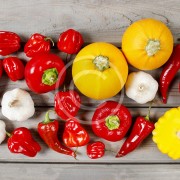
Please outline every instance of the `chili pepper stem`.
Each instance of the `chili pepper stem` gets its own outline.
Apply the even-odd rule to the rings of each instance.
[[[54,112],[54,110],[50,110],[46,112],[44,121],[43,122],[44,124],[48,124],[49,123],[53,121],[49,118],[49,112],[52,111]]]
[[[145,117],[145,119],[149,121],[150,120],[149,116],[150,118],[150,112],[152,107],[153,101],[151,101],[148,109],[148,113]]]
[[[10,137],[13,135],[11,134],[10,133],[6,131],[6,135],[9,137]]]
[[[54,40],[53,42],[52,38],[48,37],[45,37],[44,40],[46,41],[50,40],[52,44],[53,47],[54,45]]]

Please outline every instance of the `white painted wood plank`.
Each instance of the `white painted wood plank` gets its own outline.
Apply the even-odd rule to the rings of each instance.
[[[179,169],[179,165],[166,164],[164,165],[157,165],[153,164],[149,165],[148,164],[142,165],[126,165],[128,164],[120,165],[81,165],[73,164],[75,165],[61,164],[10,164],[12,163],[4,164],[0,163],[0,178],[3,180],[31,180],[35,179],[42,180],[50,180],[48,179],[55,180],[59,179],[62,180],[82,180],[80,179],[93,180],[97,179],[100,180],[139,180],[157,180],[161,179],[166,180],[175,180],[179,179],[180,173]]]
[[[86,146],[80,147],[78,149],[78,153],[77,160],[69,156],[59,154],[55,152],[48,148],[40,138],[37,132],[36,128],[38,123],[44,119],[45,111],[49,109],[41,108],[36,108],[36,113],[33,117],[26,121],[22,122],[12,122],[8,120],[1,115],[0,114],[0,119],[4,120],[7,126],[7,131],[10,132],[15,128],[22,126],[28,127],[32,130],[33,136],[40,144],[42,148],[42,150],[36,157],[32,158],[27,157],[23,155],[10,153],[6,145],[6,141],[0,145],[0,162],[56,162],[60,163],[64,162],[73,163],[105,163],[109,164],[114,163],[156,163],[179,162],[180,164],[180,160],[174,161],[169,158],[165,155],[160,153],[156,146],[152,141],[152,137],[150,136],[142,143],[140,147],[133,152],[126,156],[122,158],[115,158],[115,156],[122,144],[124,140],[116,142],[110,142],[103,140],[99,138],[94,135],[91,129],[91,119],[94,112],[84,112],[79,114],[79,118],[81,123],[85,129],[87,129],[91,137],[91,141],[102,140],[105,144],[107,150],[111,150],[112,152],[107,151],[104,157],[96,160],[92,160],[87,157],[86,152]],[[156,120],[169,108],[153,108],[151,114],[151,120]],[[140,115],[145,116],[147,112],[147,108],[129,108],[131,113],[134,118]],[[62,135],[63,123],[61,120],[60,127],[60,133]],[[51,113],[51,118],[57,118],[56,114]]]
[[[159,19],[168,25],[173,33],[175,42],[180,38],[179,27],[180,29],[180,20],[176,17],[180,17],[180,5],[179,0],[166,0],[162,1],[152,0],[151,1],[147,0],[144,1],[140,0],[133,1],[129,0],[96,0],[60,0],[32,0],[30,1],[18,0],[15,4],[13,0],[1,0],[0,13],[1,11],[0,22],[0,26],[1,30],[5,30],[14,31],[21,35],[24,42],[33,32],[39,32],[52,37],[56,41],[60,33],[69,28],[73,28],[79,30],[83,35],[86,42],[103,41],[112,42],[120,45],[122,35],[126,28],[133,22],[140,19],[149,17]]]

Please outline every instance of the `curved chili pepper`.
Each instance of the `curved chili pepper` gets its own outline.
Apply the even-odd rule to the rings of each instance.
[[[20,44],[21,39],[20,38],[16,33],[5,31],[0,31],[0,55],[5,56],[10,54],[19,50],[21,45]]]
[[[64,120],[66,120],[70,118],[72,118],[76,116],[78,111],[79,110],[81,101],[80,98],[79,94],[75,91],[74,90],[70,90],[68,91],[62,91],[58,92],[55,96],[55,110],[58,115],[59,116]]]
[[[128,109],[124,106],[114,101],[108,101],[103,103],[99,106],[98,107],[94,113],[92,120],[92,128],[95,134],[100,137],[113,142],[121,140],[126,134],[131,125],[132,121],[132,118],[130,113]]]
[[[153,131],[155,127],[153,122],[150,122],[149,118],[150,108],[151,108],[150,106],[148,115],[146,117],[142,117],[140,116],[136,119],[131,132],[129,137],[126,139],[121,148],[119,151],[116,156],[117,158],[120,157],[124,156],[132,151],[137,147],[138,147],[143,140]]]
[[[82,35],[77,31],[76,31],[73,29],[68,29],[68,30],[64,32],[61,34],[60,34],[57,45],[58,49],[63,52],[70,54],[75,54],[79,51],[83,44],[84,43]]]
[[[167,103],[167,92],[170,84],[178,71],[179,71],[180,67],[180,44],[177,44],[174,48],[173,52],[170,58],[165,66],[162,71],[160,77],[160,82],[159,80],[160,86],[160,90],[162,97],[163,103]]]
[[[58,134],[59,124],[57,120],[50,120],[49,117],[49,112],[47,112],[45,116],[45,120],[44,121],[39,123],[38,126],[38,132],[40,136],[47,145],[53,150],[59,153],[69,155],[75,157],[77,157],[76,156],[75,152],[68,148],[62,145],[58,139]]]
[[[22,127],[15,129],[12,133],[12,134],[7,133],[8,137],[9,135],[8,142],[8,149],[13,153],[20,153],[30,157],[34,157],[41,149],[40,145],[34,140],[30,132],[30,130],[24,127]]]
[[[86,145],[89,141],[90,139],[89,135],[86,131],[80,124],[80,123],[76,121],[78,120],[69,120],[65,123],[65,127],[63,135],[63,141],[66,146],[71,147],[78,147]]]
[[[103,142],[98,141],[87,145],[87,154],[89,158],[93,159],[102,158],[100,157],[104,156],[105,150],[105,146]]]
[[[50,51],[51,43],[51,41],[54,47],[54,43],[51,38],[43,36],[43,35],[36,33],[32,35],[25,45],[24,49],[25,55],[29,57],[33,57],[35,55],[39,53],[48,52]]]
[[[24,66],[22,62],[19,58],[15,57],[7,57],[9,58],[5,58],[3,61],[3,65],[4,69],[8,76],[12,81],[16,81],[24,78]]]

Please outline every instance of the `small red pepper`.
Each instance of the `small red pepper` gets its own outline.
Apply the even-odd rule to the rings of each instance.
[[[4,56],[9,55],[14,52],[15,52],[19,50],[21,45],[20,44],[21,39],[20,38],[16,33],[5,31],[0,31],[0,55]]]
[[[60,35],[58,41],[57,46],[59,50],[68,54],[74,54],[78,53],[78,52],[82,46],[84,42],[83,39],[82,35],[77,31],[76,31],[73,29],[68,29],[68,30],[64,32],[61,34]]]
[[[87,154],[89,158],[93,159],[102,158],[100,157],[104,156],[105,152],[105,146],[103,142],[97,141],[93,143],[87,145]]]
[[[132,121],[132,118],[130,113],[128,109],[124,106],[114,101],[108,101],[103,103],[99,106],[98,107],[94,113],[92,120],[92,128],[95,134],[100,137],[112,142],[121,140],[126,134],[131,125]]]
[[[8,137],[9,135],[8,142],[8,149],[13,153],[20,153],[30,157],[34,157],[41,149],[40,145],[34,140],[31,134],[30,130],[24,127],[22,127],[15,129],[12,133],[12,134],[7,133]]]
[[[41,54],[37,54],[26,64],[25,71],[25,79],[28,86],[33,92],[40,93],[45,93],[55,89],[62,85],[62,82],[63,84],[65,78],[66,70],[65,66],[61,58],[54,54],[48,53],[43,53]]]
[[[40,53],[46,52],[50,52],[51,43],[51,41],[54,47],[54,43],[51,38],[43,36],[43,35],[36,33],[32,35],[25,45],[24,50],[24,51],[26,55],[26,56],[31,57],[32,57],[37,54]]]
[[[66,146],[71,147],[78,147],[86,145],[89,141],[90,139],[89,135],[86,131],[80,124],[77,120],[69,120],[65,123],[65,127],[63,135],[63,141]]]
[[[76,156],[75,152],[68,148],[62,145],[58,139],[58,134],[59,124],[57,120],[50,120],[49,117],[49,112],[47,112],[44,121],[39,123],[38,126],[38,132],[40,136],[47,145],[53,150],[59,153],[71,156],[76,157]]]
[[[7,57],[9,58],[5,58],[3,61],[3,65],[4,69],[8,76],[12,81],[15,81],[20,80],[24,78],[24,66],[22,62],[19,58],[15,57]]]
[[[59,116],[64,120],[69,120],[67,119],[72,118],[76,116],[78,111],[79,110],[81,101],[80,98],[79,94],[75,91],[74,90],[71,90],[67,91],[61,91],[57,93],[56,92],[55,99],[55,110],[58,115]]]
[[[160,90],[162,97],[163,103],[167,104],[167,92],[170,84],[177,73],[179,71],[180,67],[180,44],[178,44],[174,47],[173,52],[170,58],[164,67],[161,73],[160,78],[159,85],[160,83]]]
[[[140,145],[140,144],[154,129],[155,128],[154,123],[149,120],[150,108],[152,107],[150,106],[148,115],[146,117],[138,116],[134,124],[131,132],[129,137],[126,139],[121,148],[117,154],[116,156],[117,158],[120,157],[124,156],[129,153],[131,152]]]

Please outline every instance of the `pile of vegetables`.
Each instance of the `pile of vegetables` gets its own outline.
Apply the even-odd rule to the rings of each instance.
[[[114,142],[122,140],[126,136],[128,131],[131,132],[125,141],[116,154],[116,158],[122,157],[135,150],[147,136],[149,136],[153,130],[153,140],[157,145],[161,152],[166,153],[174,159],[180,158],[180,154],[178,150],[180,146],[180,107],[171,109],[154,124],[150,119],[150,111],[152,103],[159,89],[162,96],[163,103],[167,103],[167,92],[170,84],[180,68],[180,45],[176,45],[173,50],[173,36],[167,26],[160,21],[153,19],[143,19],[135,22],[126,29],[122,39],[122,51],[110,43],[102,42],[96,42],[88,45],[82,48],[84,41],[80,32],[70,29],[60,34],[57,44],[57,48],[68,55],[77,54],[75,58],[72,62],[72,78],[77,90],[72,89],[68,89],[65,80],[68,73],[66,65],[68,62],[68,57],[64,60],[60,57],[50,52],[51,48],[54,44],[52,39],[41,34],[36,33],[31,36],[24,47],[24,53],[30,58],[26,65],[17,57],[9,55],[19,50],[21,46],[21,39],[16,33],[5,31],[0,31],[0,53],[4,58],[0,63],[0,76],[2,76],[3,69],[12,82],[24,79],[30,91],[39,94],[57,90],[54,96],[54,110],[57,114],[65,123],[61,139],[58,134],[59,126],[59,121],[55,119],[50,119],[49,115],[50,111],[46,112],[44,120],[37,125],[37,131],[40,137],[49,148],[58,153],[71,156],[76,158],[77,154],[72,148],[77,148],[82,146],[86,146],[87,156],[92,159],[100,158],[104,156],[106,148],[104,142],[98,141],[91,142],[91,137],[86,129],[80,122],[77,115],[81,106],[81,98],[80,94],[96,100],[105,100],[95,109],[91,122],[93,134],[104,140]],[[28,92],[20,88],[16,88],[4,93],[1,103],[2,107],[2,114],[8,119],[12,121],[23,121],[27,120],[34,115],[35,109],[33,100]],[[36,156],[41,150],[39,143],[33,138],[30,130],[25,127],[20,127],[13,130],[13,132],[7,132],[5,123],[0,119],[0,144],[8,135],[7,146],[11,153],[20,153],[30,157]],[[146,117],[139,115],[133,124],[131,113],[123,104],[112,100],[108,100],[119,93],[124,86],[127,97],[141,104],[150,103],[149,110]],[[166,63],[162,71],[159,82],[149,74],[147,70],[153,70],[158,68],[165,64]],[[138,72],[132,72],[128,74],[128,64],[138,69]]]

